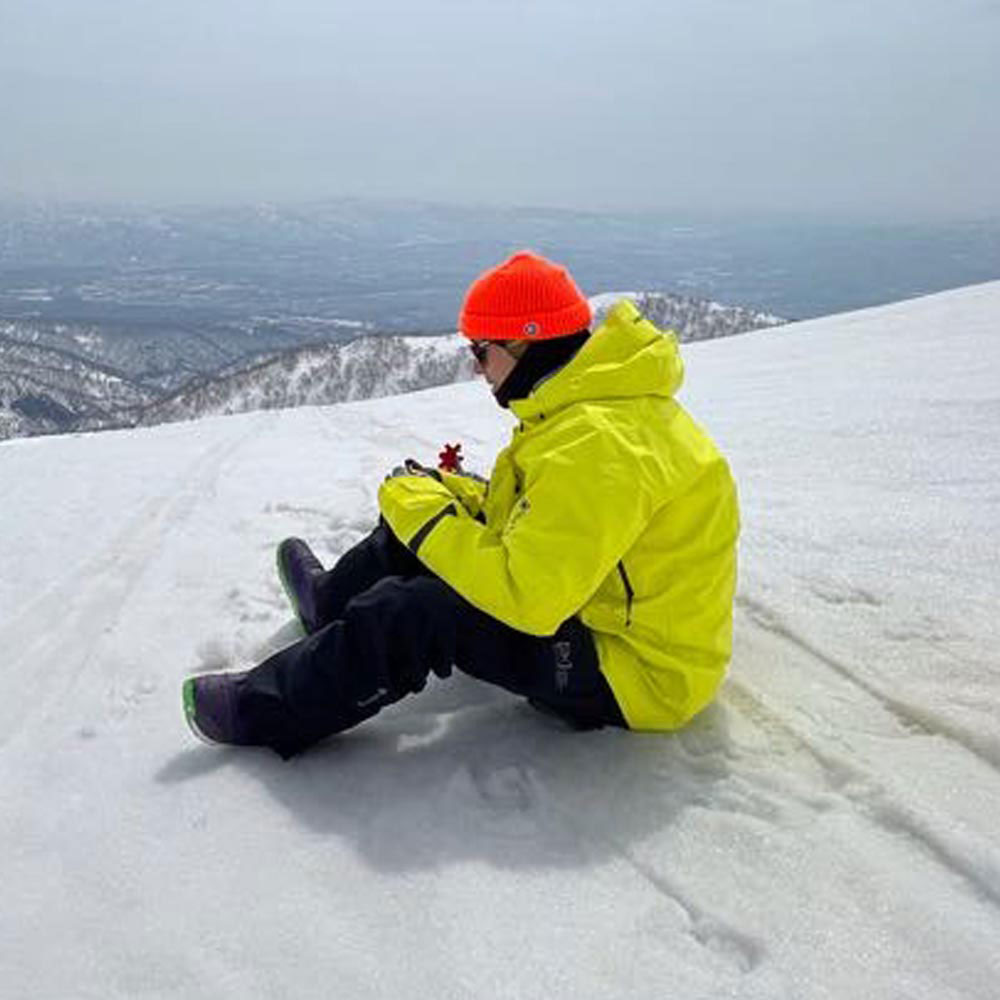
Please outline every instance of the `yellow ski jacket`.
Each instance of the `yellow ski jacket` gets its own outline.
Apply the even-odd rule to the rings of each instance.
[[[675,334],[658,331],[628,300],[619,302],[575,356],[522,400],[509,404],[520,421],[511,442],[498,456],[488,484],[462,475],[401,476],[387,480],[379,491],[380,510],[394,533],[436,574],[477,608],[521,631],[546,637],[573,614],[592,630],[601,667],[631,729],[670,730],[681,726],[714,697],[730,657],[739,519],[736,490],[728,465],[708,436],[673,397],[684,375]]]

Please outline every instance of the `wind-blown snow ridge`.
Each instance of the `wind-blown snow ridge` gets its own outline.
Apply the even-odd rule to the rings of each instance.
[[[993,562],[1000,545],[1000,354],[995,349],[1000,282],[686,348],[685,402],[730,456],[740,486],[744,525],[733,665],[719,701],[679,734],[567,733],[506,694],[456,675],[288,765],[264,752],[220,752],[192,743],[179,714],[179,683],[188,671],[251,664],[298,635],[272,567],[276,540],[303,534],[331,561],[374,523],[380,474],[406,456],[433,458],[444,441],[461,440],[470,465],[485,471],[511,426],[479,381],[333,406],[267,411],[95,435],[0,443],[0,739],[3,995],[9,996],[423,997],[849,998],[994,1000],[1000,971],[1000,678],[996,670],[1000,584]]]

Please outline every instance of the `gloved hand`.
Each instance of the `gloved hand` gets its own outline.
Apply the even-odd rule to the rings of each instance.
[[[401,476],[425,476],[441,481],[440,473],[435,469],[429,468],[411,458],[407,458],[402,465],[395,466],[392,470],[385,478],[386,482],[387,480]]]

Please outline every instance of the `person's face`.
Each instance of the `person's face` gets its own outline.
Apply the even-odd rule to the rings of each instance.
[[[524,349],[525,343],[520,341],[509,342],[488,340],[470,341],[470,346],[476,361],[476,371],[485,377],[494,393],[498,390],[515,366]]]

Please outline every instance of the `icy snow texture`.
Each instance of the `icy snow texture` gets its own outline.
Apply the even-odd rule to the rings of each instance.
[[[831,998],[995,999],[1000,979],[1000,677],[997,669],[1000,529],[1000,282],[905,303],[684,348],[689,378],[682,397],[730,455],[741,486],[745,524],[733,667],[719,702],[679,735],[569,734],[505,694],[456,676],[288,765],[264,751],[229,752],[195,745],[180,719],[179,683],[188,670],[249,664],[296,635],[271,566],[276,540],[301,533],[331,560],[372,524],[380,474],[404,456],[433,457],[443,442],[461,440],[470,463],[486,470],[509,428],[480,382],[325,408],[267,412],[124,432],[0,444],[0,965],[3,997],[204,997]]]

